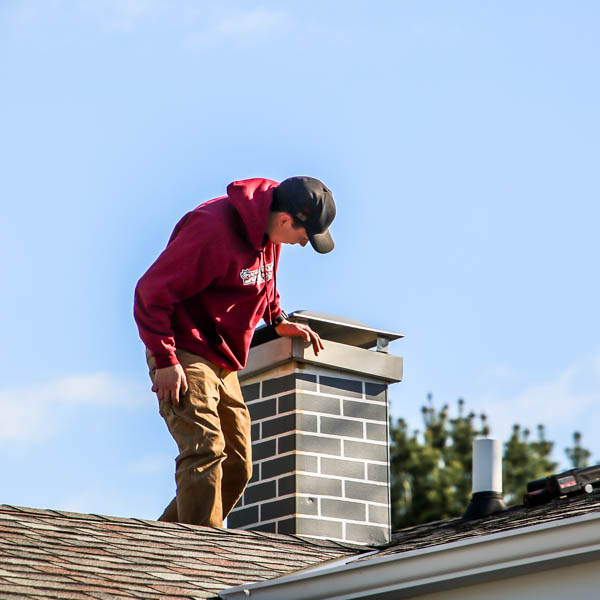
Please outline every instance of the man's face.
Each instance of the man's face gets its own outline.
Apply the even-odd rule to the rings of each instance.
[[[287,233],[288,234],[287,239],[282,243],[295,244],[300,244],[303,248],[308,243],[309,239],[307,235],[306,229],[302,226],[296,224],[292,220],[292,225]]]
[[[303,247],[307,244],[309,240],[305,228],[294,221],[292,217],[286,214],[279,221],[277,229],[271,237],[271,241],[276,243],[299,244]]]

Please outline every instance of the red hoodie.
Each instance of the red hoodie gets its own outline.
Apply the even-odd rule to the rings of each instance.
[[[141,338],[156,360],[157,369],[177,364],[175,348],[185,349],[230,370],[239,370],[245,366],[253,332],[262,317],[268,322],[280,315],[279,296],[275,287],[275,275],[280,253],[280,244],[274,244],[266,238],[265,232],[274,189],[279,183],[266,179],[251,179],[230,183],[226,195],[206,202],[184,216],[176,226],[166,248],[137,284],[134,303],[134,315]]]

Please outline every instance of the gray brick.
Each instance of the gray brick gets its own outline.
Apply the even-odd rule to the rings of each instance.
[[[387,525],[390,521],[390,512],[388,508],[380,506],[368,505],[368,521],[375,523],[379,523]]]
[[[296,406],[296,393],[292,391],[292,393],[281,396],[278,399],[278,413],[284,413],[289,412],[295,410]]]
[[[306,497],[297,497],[296,500],[296,512],[300,514],[314,515],[318,515],[318,502],[316,498]]]
[[[389,529],[386,527],[381,527],[368,525],[364,525],[348,523],[346,526],[346,540],[350,542],[354,542],[374,544],[380,544],[388,542],[390,538]]]
[[[264,380],[262,383],[262,397],[266,397],[286,392],[295,388],[295,373],[281,377]]]
[[[361,458],[365,460],[384,461],[388,460],[388,445],[346,440],[344,442],[344,456],[352,458]]]
[[[387,413],[386,406],[381,404],[371,404],[364,402],[360,402],[347,400],[343,400],[343,412],[344,416],[366,419],[383,421],[387,422]]]
[[[276,533],[276,523],[266,523],[268,524],[263,524],[254,526],[249,530],[251,531],[258,531],[272,533]]]
[[[266,400],[262,401],[255,401],[248,403],[248,408],[252,420],[255,421],[268,417],[276,415],[276,398]]]
[[[364,479],[365,466],[363,462],[349,461],[345,460],[321,457],[321,474],[336,475],[351,478]]]
[[[264,503],[261,507],[261,521],[275,519],[281,517],[293,515],[296,508],[296,499],[293,497]]]
[[[244,501],[246,505],[273,499],[276,495],[276,481],[269,481],[264,483],[260,483],[253,485],[249,485],[246,489],[244,495]]]
[[[387,388],[387,384],[380,384],[365,382],[365,395],[367,399],[379,401],[386,402],[387,398],[387,393],[386,395]]]
[[[307,452],[315,452],[323,454],[334,455],[339,456],[341,453],[341,440],[332,438],[326,438],[313,435],[297,434],[295,442],[296,444],[296,450]]]
[[[278,453],[281,454],[292,451],[296,449],[296,434],[294,433],[289,435],[283,436],[277,439]]]
[[[342,523],[338,521],[331,521],[324,519],[319,519],[303,518],[301,517],[296,519],[296,532],[298,535],[317,536],[321,536],[329,538],[342,538]]]
[[[258,506],[254,506],[248,508],[240,509],[232,511],[227,518],[228,527],[233,528],[241,527],[258,522]]]
[[[296,492],[296,475],[291,475],[289,476],[283,477],[277,480],[278,488],[278,496],[282,496],[294,493]]]
[[[251,437],[252,441],[256,441],[256,440],[260,439],[260,424],[256,423],[251,425]]]
[[[368,480],[386,483],[388,482],[388,465],[367,464],[367,478]]]
[[[260,465],[256,464],[253,464],[252,471],[252,475],[248,483],[250,484],[256,482],[260,480]]]
[[[262,439],[277,435],[295,430],[295,414],[289,414],[262,422]]]
[[[349,397],[362,398],[363,394],[362,391],[363,385],[361,380],[354,380],[331,377],[321,375],[319,379],[321,393],[326,393]]]
[[[262,479],[266,479],[293,472],[295,468],[295,456],[292,454],[270,460],[264,461],[261,466],[261,470]]]
[[[338,415],[340,414],[340,400],[333,398],[297,393],[295,400],[296,409],[307,411]]]
[[[315,375],[308,374],[304,373],[296,373],[296,388],[309,391],[317,391],[317,379]]]
[[[355,421],[347,419],[339,418],[327,417],[321,416],[321,433],[358,438],[363,438],[363,423],[359,421]]]
[[[306,455],[302,454],[296,454],[296,469],[300,471],[307,471],[317,473],[318,469],[318,458],[315,456]]]
[[[387,486],[351,481],[345,481],[345,497],[355,499],[381,503],[388,503],[388,490]]]
[[[366,519],[366,506],[364,503],[327,499],[321,499],[321,514],[326,517],[352,520],[365,521]]]
[[[325,477],[320,477],[298,474],[296,476],[296,487],[297,493],[333,496],[341,496],[342,490],[342,481],[338,479],[332,479]]]
[[[296,429],[302,431],[314,432],[315,434],[318,430],[318,416],[314,415],[296,414]]]
[[[296,518],[287,519],[277,522],[277,533],[282,534],[296,534]]]
[[[252,446],[252,455],[254,461],[259,460],[270,457],[276,454],[276,440],[272,439],[267,441],[254,443]]]
[[[260,383],[256,383],[247,385],[241,387],[242,394],[245,402],[249,402],[258,398],[260,394]]]
[[[367,423],[367,438],[371,440],[382,441],[387,441],[388,439],[387,424],[381,424]]]

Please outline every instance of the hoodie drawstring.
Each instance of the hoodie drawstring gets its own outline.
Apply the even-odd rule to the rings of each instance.
[[[271,299],[269,298],[268,283],[267,275],[266,262],[265,249],[260,250],[259,271],[260,273],[260,268],[262,265],[262,269],[264,284],[264,292],[266,299],[267,303],[268,317],[269,315],[268,324],[272,325],[273,320],[271,310]],[[273,277],[275,278],[275,273],[273,268]],[[274,288],[276,284],[276,280],[274,279]],[[274,298],[276,297],[274,294]]]

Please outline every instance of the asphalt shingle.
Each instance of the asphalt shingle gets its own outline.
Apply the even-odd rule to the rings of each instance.
[[[0,599],[29,598],[42,600],[55,599],[94,600],[136,599],[149,600],[213,599],[218,597],[218,592],[235,585],[267,579],[335,558],[352,555],[364,550],[362,547],[293,536],[165,523],[141,520],[0,505]]]
[[[487,517],[464,522],[461,518],[439,521],[404,529],[393,533],[391,542],[377,555],[381,556],[458,541],[471,538],[563,519],[600,511],[600,492],[578,496],[560,498],[546,504],[532,508],[527,508],[521,505],[511,507],[506,510]]]
[[[366,547],[288,535],[175,524],[0,505],[0,600],[12,600],[16,598],[82,600],[147,600],[216,599],[220,591],[237,585],[270,579],[328,561],[356,555],[374,549]],[[536,508],[515,507],[488,517],[471,521],[452,519],[408,528],[395,532],[390,543],[381,547],[376,555],[368,554],[358,561],[467,539],[479,536],[600,511],[600,492],[575,498],[562,498]]]

